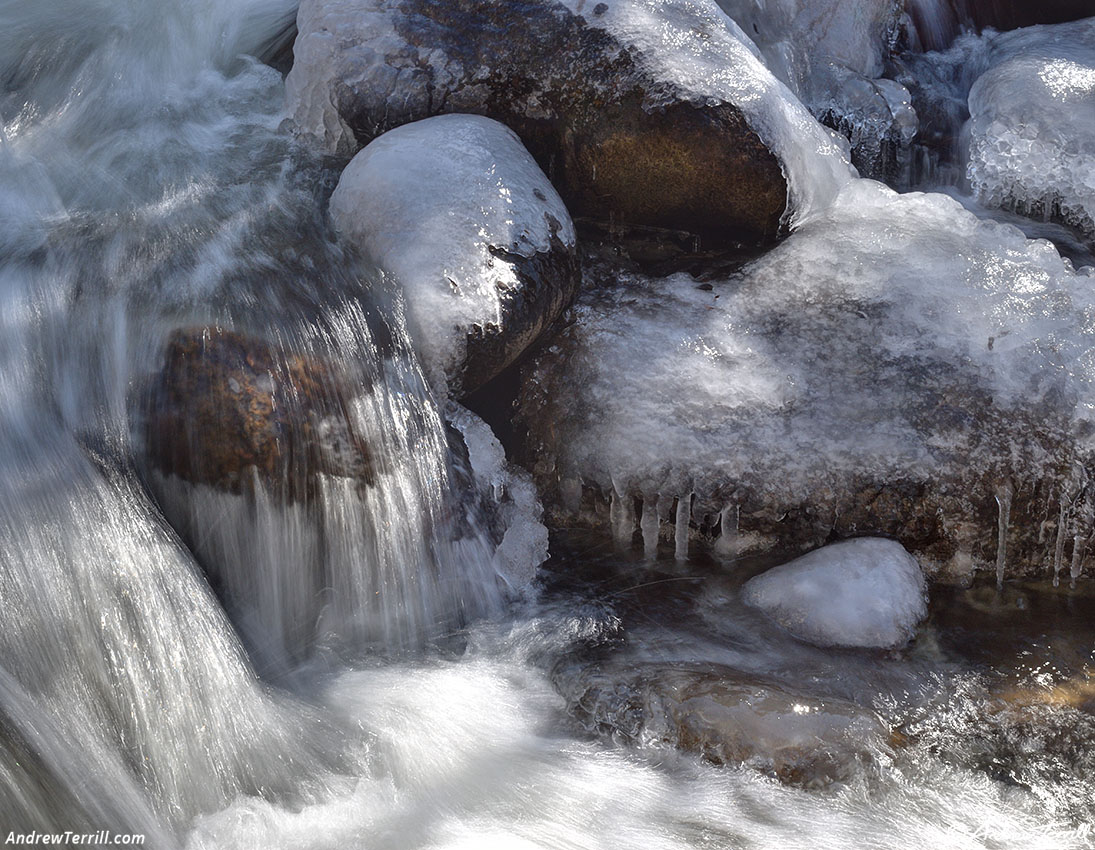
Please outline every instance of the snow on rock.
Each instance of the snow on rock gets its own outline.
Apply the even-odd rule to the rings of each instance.
[[[472,115],[443,115],[399,127],[373,141],[348,164],[330,200],[330,216],[337,230],[403,285],[411,335],[435,384],[445,383],[456,396],[470,392],[512,363],[558,316],[575,295],[580,277],[573,224],[561,199],[514,133],[494,120]]]
[[[1095,274],[1074,271],[1047,241],[1027,241],[1016,227],[981,221],[946,195],[897,194],[871,180],[851,183],[828,211],[736,275],[702,283],[684,274],[656,280],[591,264],[569,327],[528,369],[519,408],[540,488],[560,521],[612,522],[621,541],[656,530],[675,515],[678,549],[688,527],[714,535],[722,551],[820,545],[830,537],[873,533],[894,537],[915,553],[926,569],[962,574],[1003,560],[1009,575],[1082,562],[1091,518],[1083,488],[1091,462],[1092,380],[1095,375]]]
[[[300,132],[326,149],[348,152],[392,127],[439,113],[463,112],[489,115],[511,126],[549,174],[575,216],[690,232],[712,242],[772,238],[782,222],[799,223],[825,206],[852,175],[844,142],[818,123],[792,93],[768,70],[754,45],[712,0],[613,0],[604,4],[577,0],[473,0],[458,4],[439,0],[306,0],[300,5],[294,66],[287,80],[288,108]]]
[[[927,614],[925,580],[916,561],[898,542],[879,538],[859,538],[825,546],[753,578],[744,585],[743,598],[746,603],[761,610],[798,638],[819,646],[891,648],[905,645],[915,634],[916,626]]]
[[[1077,23],[1038,27],[988,37],[990,67],[973,85],[969,95],[968,151],[966,176],[984,204],[1011,208],[1039,217],[1056,216],[1090,236],[1095,236],[1095,17]]]

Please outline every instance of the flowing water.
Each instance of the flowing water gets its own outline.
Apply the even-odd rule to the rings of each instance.
[[[141,832],[151,847],[1086,847],[1095,843],[1091,775],[1091,599],[1038,590],[951,598],[909,651],[893,654],[827,652],[798,646],[740,606],[736,588],[754,566],[648,560],[563,540],[537,600],[506,604],[492,565],[494,539],[407,343],[397,291],[357,258],[341,253],[319,211],[339,166],[296,149],[282,124],[283,79],[254,58],[282,41],[295,9],[285,0],[155,3],[150,0],[0,0],[0,670],[0,831]],[[269,339],[284,356],[321,356],[349,375],[349,414],[378,454],[377,478],[367,490],[324,476],[308,505],[285,505],[258,486],[249,498],[184,485],[149,468],[143,434],[147,386],[173,330],[216,325]],[[761,745],[732,758],[686,741],[671,719],[682,676],[718,709],[764,700]],[[991,646],[982,653],[961,635],[970,609],[985,619],[980,636],[1036,604],[1042,612],[1023,628],[1044,638],[1044,658]],[[873,731],[857,743],[841,737],[819,766],[802,736],[838,734],[844,722]],[[798,713],[821,725],[798,728]],[[646,704],[642,723],[627,713]]]

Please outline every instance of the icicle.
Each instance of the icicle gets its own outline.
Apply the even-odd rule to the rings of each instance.
[[[995,497],[998,505],[998,543],[996,569],[997,585],[998,589],[1002,589],[1003,585],[1006,561],[1007,534],[1010,521],[1010,515],[1012,495],[1011,484],[1006,482],[998,489]]]
[[[675,556],[678,561],[688,560],[689,527],[691,516],[691,508],[692,492],[679,495],[675,523]]]
[[[733,504],[723,508],[720,515],[720,534],[715,543],[715,550],[719,555],[730,556],[736,554],[738,547],[738,542],[740,511],[740,506]]]
[[[1081,576],[1085,546],[1086,542],[1081,534],[1076,534],[1074,538],[1074,542],[1070,572],[1070,588],[1075,589],[1076,580]]]
[[[1059,577],[1063,559],[1065,543],[1068,503],[1063,497],[1061,500],[1054,556],[1053,579],[1053,587],[1059,587]]]
[[[611,496],[610,509],[610,522],[614,539],[619,546],[626,547],[631,546],[635,522],[633,499],[623,493],[614,486]]]
[[[645,557],[649,560],[656,560],[659,540],[660,524],[657,505],[658,496],[648,496],[644,497],[640,524],[643,540]]]

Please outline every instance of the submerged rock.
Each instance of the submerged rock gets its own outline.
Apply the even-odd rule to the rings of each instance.
[[[579,289],[580,273],[573,222],[557,193],[513,132],[491,119],[469,115],[444,115],[400,127],[371,142],[345,169],[329,202],[331,219],[338,231],[402,284],[412,338],[436,384],[445,383],[457,397],[471,392],[506,368],[554,322]]]
[[[918,564],[898,542],[878,538],[860,538],[825,546],[753,578],[743,587],[743,597],[746,603],[763,611],[798,638],[816,645],[873,648],[892,648],[904,645],[915,635],[916,626],[927,614],[926,584]]]
[[[441,113],[461,112],[487,115],[512,127],[543,167],[575,216],[686,231],[712,244],[773,238],[790,210],[798,220],[826,202],[851,173],[841,147],[766,68],[751,43],[712,0],[619,0],[596,4],[578,0],[459,0],[306,0],[300,6],[294,68],[287,79],[288,107],[299,130],[329,149],[348,153],[392,127]]]
[[[368,483],[373,477],[373,455],[348,415],[347,406],[352,395],[346,377],[324,359],[306,354],[286,354],[262,338],[213,327],[177,330],[168,341],[163,367],[153,378],[146,418],[148,461],[161,474],[230,493],[251,492],[258,484],[267,492],[289,501],[302,500],[315,485],[314,476],[322,473]]]
[[[835,538],[873,534],[896,538],[933,574],[967,575],[976,568],[995,567],[1001,576],[1048,570],[1081,574],[1092,524],[1086,488],[1092,466],[1090,393],[1095,372],[1095,295],[1090,271],[1074,272],[1047,241],[1027,241],[1016,228],[981,221],[944,195],[899,195],[869,180],[849,185],[831,209],[735,276],[702,284],[685,274],[657,280],[594,266],[566,331],[528,368],[519,407],[534,473],[558,523],[609,523],[624,544],[640,531],[645,541],[673,527],[679,555],[687,553],[689,528],[712,535],[723,552],[813,548]]]
[[[890,746],[890,732],[876,714],[844,700],[808,696],[719,665],[625,665],[597,663],[586,666],[565,663],[555,670],[554,683],[566,699],[571,713],[589,728],[633,745],[670,745],[718,764],[751,766],[791,784],[813,787],[846,780]]]

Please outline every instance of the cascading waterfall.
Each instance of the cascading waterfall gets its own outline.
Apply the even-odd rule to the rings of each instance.
[[[173,840],[164,830],[244,794],[284,795],[309,772],[334,763],[310,712],[263,689],[203,575],[142,488],[146,481],[217,583],[255,661],[269,673],[284,673],[315,645],[380,643],[391,651],[416,645],[499,603],[490,543],[471,510],[459,518],[443,424],[408,348],[396,300],[358,283],[360,270],[325,238],[308,181],[322,184],[322,170],[302,160],[278,129],[283,86],[277,72],[248,58],[286,29],[296,9],[288,3],[4,3],[0,8],[2,72],[0,171],[3,175],[0,370],[0,709],[5,753],[33,743],[43,764],[29,773],[4,763],[5,828],[46,830],[79,824],[145,833],[163,847]],[[368,438],[381,468],[367,489],[318,474],[318,493],[306,504],[286,505],[257,486],[250,497],[192,487],[147,467],[140,408],[173,328],[221,324],[280,339],[283,353],[310,348],[345,364],[357,389],[348,412]]]
[[[252,58],[283,42],[296,10],[290,1],[0,0],[0,840],[12,831],[142,833],[149,848],[241,848],[850,847],[870,836],[880,847],[1090,847],[1090,725],[1081,702],[1089,658],[1081,639],[1066,672],[1079,684],[1025,727],[1011,721],[1018,699],[983,664],[961,618],[1035,615],[1031,633],[1080,634],[1092,604],[1005,588],[991,597],[957,595],[958,627],[940,613],[907,652],[832,652],[797,642],[740,600],[740,585],[768,562],[746,558],[748,504],[739,492],[706,492],[702,481],[613,481],[608,544],[565,534],[535,598],[506,602],[504,566],[531,571],[540,542],[532,484],[504,476],[504,451],[482,420],[430,393],[406,335],[399,287],[334,241],[323,211],[337,166],[296,147],[283,123],[281,74]],[[157,451],[157,404],[174,392],[171,352],[193,341],[201,353],[251,340],[271,385],[313,363],[324,413],[302,422],[325,453],[322,464],[294,457],[223,487],[207,451],[218,434],[199,431],[174,470]],[[1054,577],[1080,578],[1090,522],[1080,498],[1055,503]],[[749,739],[739,758],[708,758],[711,731]],[[1005,568],[1010,511],[1015,488],[1000,492],[999,569]],[[824,740],[823,767],[793,757]],[[307,391],[270,389],[307,412]],[[354,466],[354,440],[369,447],[368,470]],[[1033,639],[1022,657],[1058,659]],[[1041,684],[1045,670],[1031,666],[1015,675]],[[569,499],[582,502],[582,482],[567,481]],[[1037,735],[1045,752],[1026,746],[1022,731]],[[869,731],[849,745],[844,728]],[[713,554],[700,538],[718,529]]]

